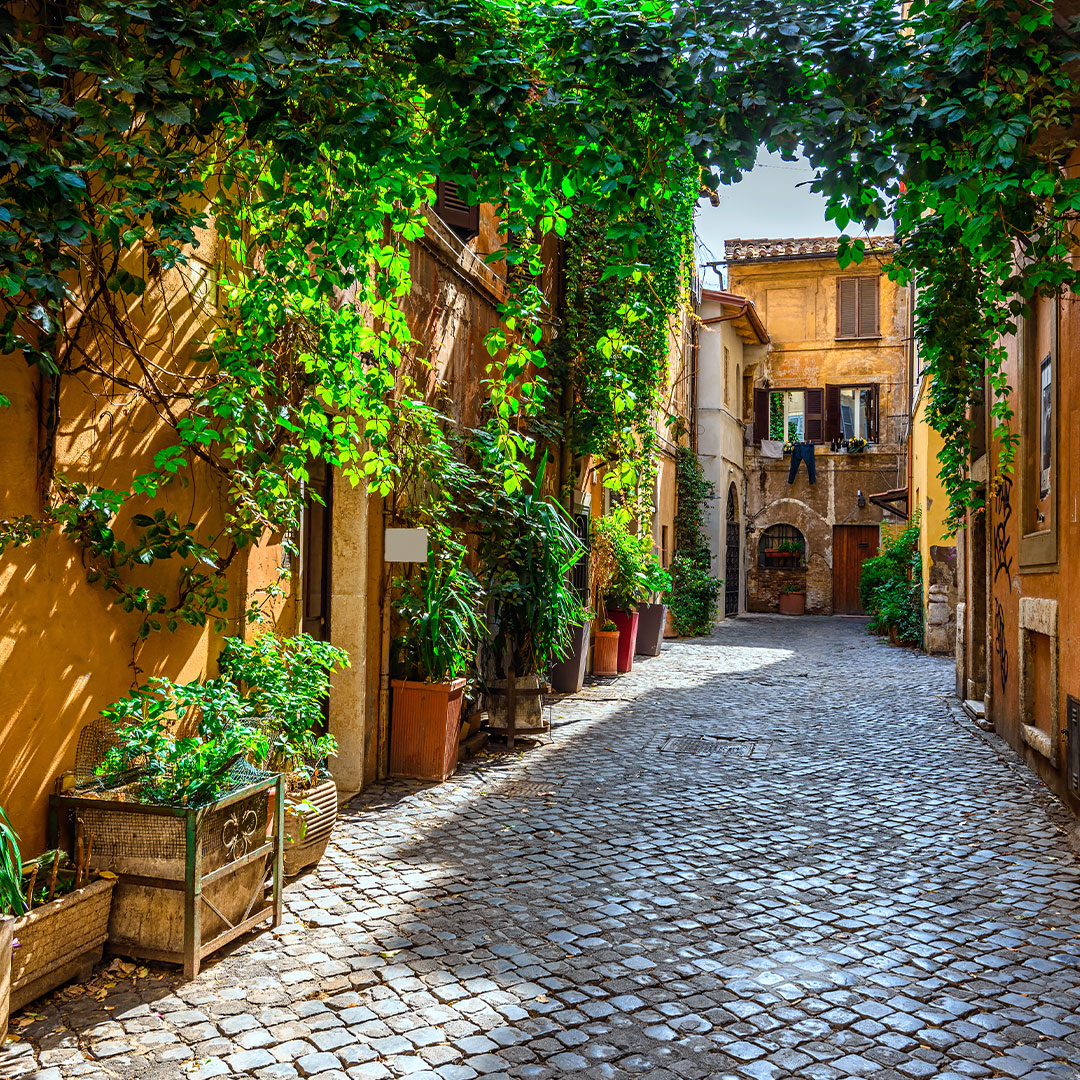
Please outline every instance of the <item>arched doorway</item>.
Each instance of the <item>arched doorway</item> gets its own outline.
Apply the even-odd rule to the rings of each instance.
[[[739,613],[741,566],[740,530],[738,516],[738,502],[736,485],[732,483],[729,488],[726,512],[725,594],[725,616],[735,616]]]

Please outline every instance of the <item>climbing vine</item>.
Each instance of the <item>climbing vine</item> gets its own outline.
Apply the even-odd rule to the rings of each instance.
[[[426,362],[406,320],[411,245],[421,235],[436,176],[456,183],[466,202],[494,204],[504,228],[509,291],[487,343],[488,455],[507,493],[520,492],[530,476],[552,349],[553,316],[537,283],[544,239],[595,230],[602,266],[592,288],[627,296],[580,355],[588,365],[614,359],[582,399],[579,446],[608,446],[619,482],[633,483],[633,434],[658,384],[659,317],[682,291],[686,212],[703,166],[708,183],[735,180],[752,164],[759,143],[791,153],[802,143],[838,225],[873,224],[892,212],[901,242],[893,273],[916,284],[921,357],[934,382],[931,418],[946,439],[943,472],[957,523],[974,495],[967,472],[968,409],[989,379],[1002,463],[1011,462],[1015,440],[999,339],[1033,297],[1074,286],[1071,234],[1080,206],[1080,178],[1061,170],[1073,147],[1076,44],[1049,8],[1019,0],[915,0],[905,12],[891,0],[672,5],[655,0],[555,5],[469,0],[394,8],[371,0],[327,6],[291,0],[160,5],[156,0],[36,1],[0,15],[0,353],[34,368],[38,398],[37,505],[23,507],[0,525],[0,547],[28,544],[57,529],[79,545],[92,575],[140,619],[140,632],[224,617],[229,566],[264,536],[294,530],[309,469],[322,461],[386,494],[410,471],[413,446],[438,445],[443,421],[402,373]],[[152,467],[128,476],[103,468],[69,476],[56,471],[69,394],[87,393],[118,419],[149,413],[168,435],[152,445]],[[189,521],[183,490],[194,485],[220,491],[224,512],[210,521]],[[148,586],[144,568],[167,563],[178,568],[171,587]],[[199,340],[190,347],[176,317],[194,311]],[[860,260],[864,249],[856,239],[842,246],[842,259]]]
[[[723,582],[713,576],[711,570],[712,558],[705,530],[707,503],[715,494],[715,486],[706,478],[696,453],[690,447],[679,447],[676,452],[676,481],[677,511],[675,519],[675,544],[671,567],[672,585],[665,599],[670,608],[672,624],[679,636],[696,636],[711,633]]]

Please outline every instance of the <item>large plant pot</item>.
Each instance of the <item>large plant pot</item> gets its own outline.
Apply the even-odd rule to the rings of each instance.
[[[640,604],[637,612],[639,619],[637,632],[636,655],[655,656],[660,655],[667,617],[667,606],[661,603]]]
[[[11,956],[10,1009],[17,1010],[72,979],[87,980],[101,957],[108,932],[112,900],[116,879],[100,879],[69,894],[35,908],[14,920],[14,935],[19,944]]]
[[[542,697],[537,693],[541,685],[540,677],[534,674],[515,678],[514,686],[518,692],[515,701],[516,708],[515,731],[544,730]],[[509,700],[506,692],[507,680],[495,680],[491,686],[497,692],[489,696],[488,723],[490,728],[500,730],[509,729]],[[531,691],[527,695],[519,691]]]
[[[573,627],[571,638],[571,649],[566,658],[552,667],[549,674],[550,683],[554,692],[564,694],[574,694],[581,690],[585,677],[588,654],[589,637],[591,626],[591,620],[583,625]]]
[[[441,781],[452,775],[457,766],[460,718],[465,680],[459,679],[447,684],[435,684],[398,680],[392,682],[393,690],[389,771],[390,776]]]
[[[787,615],[803,615],[805,612],[805,603],[806,597],[805,593],[781,593],[779,601],[779,613]]]
[[[336,781],[330,778],[303,792],[293,794],[290,801],[309,804],[308,808],[300,809],[287,805],[285,813],[284,872],[287,877],[295,876],[308,867],[315,865],[320,861],[327,847],[338,812],[338,794]]]
[[[618,630],[609,631],[597,630],[594,636],[593,645],[593,674],[598,676],[607,675],[615,675],[618,671],[618,652],[620,635]]]
[[[10,1008],[10,983],[14,919],[7,916],[0,916],[0,1046],[2,1046],[7,1034]]]
[[[107,948],[112,953],[183,964],[186,978],[195,978],[204,958],[265,921],[278,926],[281,915],[281,868],[284,780],[272,775],[238,788],[215,802],[201,807],[162,806],[95,797],[64,795],[50,796],[54,824],[50,831],[51,845],[59,847],[58,826],[64,820],[71,831],[77,818],[82,821],[86,835],[93,838],[93,868],[118,874],[109,921]],[[275,789],[274,814],[270,816],[270,789]]]
[[[611,611],[609,615],[619,628],[619,638],[617,660],[617,672],[624,673],[631,671],[633,666],[633,658],[636,648],[639,625],[639,615],[637,611],[631,612]]]

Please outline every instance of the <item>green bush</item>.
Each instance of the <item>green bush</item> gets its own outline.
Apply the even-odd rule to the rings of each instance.
[[[892,536],[883,536],[880,553],[864,563],[860,574],[860,594],[863,605],[871,618],[869,631],[886,637],[893,630],[901,643],[923,647],[923,598],[919,544],[920,524],[917,515],[907,528]]]

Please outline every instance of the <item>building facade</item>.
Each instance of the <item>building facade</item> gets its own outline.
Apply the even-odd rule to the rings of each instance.
[[[957,690],[1025,759],[1030,766],[1075,812],[1080,815],[1080,607],[1072,591],[1080,577],[1080,375],[1069,359],[1080,347],[1080,314],[1071,296],[1059,298],[1039,297],[1029,305],[1016,336],[1008,339],[1006,364],[1013,429],[1020,436],[1015,461],[1006,469],[985,405],[977,411],[970,470],[986,508],[970,514],[957,538],[959,591],[956,642]]]
[[[746,585],[745,530],[747,492],[744,453],[748,407],[744,387],[753,383],[766,360],[770,346],[770,337],[752,300],[719,290],[703,289],[700,314],[696,416],[696,444],[703,471],[717,491],[706,524],[715,573],[724,579],[724,596],[717,615],[722,619],[734,616],[745,610]]]
[[[747,380],[742,392],[751,411],[746,436],[746,608],[751,611],[777,611],[783,594],[805,594],[805,611],[814,614],[864,614],[858,592],[861,564],[878,551],[881,523],[904,520],[893,504],[873,502],[870,496],[906,486],[910,378],[908,290],[893,283],[884,271],[893,251],[891,238],[872,238],[862,264],[842,270],[837,260],[837,241],[829,237],[773,240],[730,240],[725,244],[730,291],[752,300],[770,335],[773,350]]]

